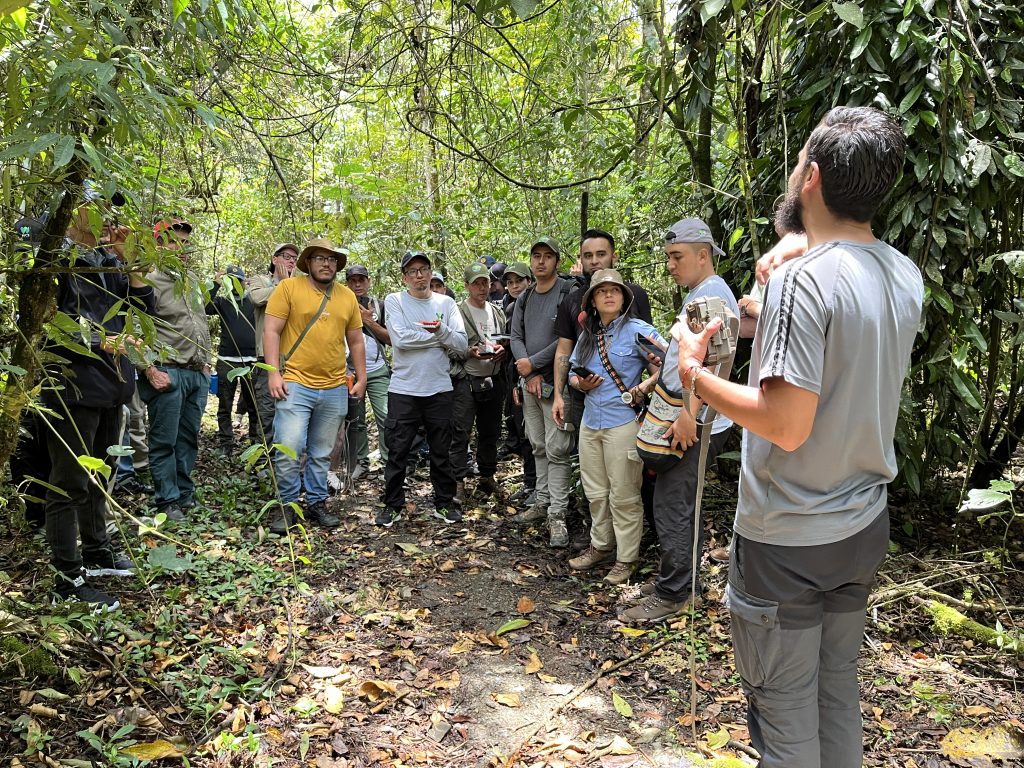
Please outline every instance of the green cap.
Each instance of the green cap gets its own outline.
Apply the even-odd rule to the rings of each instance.
[[[476,280],[482,278],[486,278],[489,282],[490,278],[490,273],[488,268],[483,262],[474,262],[464,269],[464,278],[467,285],[472,283]]]
[[[518,261],[510,264],[505,268],[504,274],[506,277],[511,274],[514,274],[524,279],[532,280],[533,276],[530,267],[524,262]]]
[[[553,238],[549,236],[544,236],[537,239],[530,247],[529,252],[531,253],[540,245],[544,245],[550,248],[557,256],[561,256],[561,250],[557,241]]]

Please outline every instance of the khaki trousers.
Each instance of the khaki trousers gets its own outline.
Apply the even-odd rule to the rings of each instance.
[[[639,426],[634,420],[618,427],[596,430],[581,426],[579,449],[582,486],[589,502],[592,521],[591,542],[595,548],[606,551],[616,549],[616,561],[630,563],[637,561],[643,526],[643,510],[640,490],[643,466],[636,449],[636,437]]]

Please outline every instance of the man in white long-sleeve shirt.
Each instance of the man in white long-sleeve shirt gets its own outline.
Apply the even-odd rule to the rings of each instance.
[[[406,290],[388,295],[384,304],[393,352],[393,370],[389,388],[387,425],[388,455],[385,473],[384,507],[376,514],[375,524],[388,528],[399,520],[404,503],[404,483],[410,450],[420,426],[424,427],[430,451],[430,471],[436,516],[447,523],[457,523],[463,518],[455,500],[456,484],[450,453],[453,432],[454,394],[449,372],[449,349],[465,357],[467,353],[467,336],[461,315],[454,300],[445,295],[433,293],[430,288],[432,265],[427,255],[419,251],[407,251],[400,262]]]

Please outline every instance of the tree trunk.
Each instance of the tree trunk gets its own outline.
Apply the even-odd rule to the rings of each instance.
[[[18,441],[21,417],[40,372],[40,351],[44,341],[44,324],[54,315],[57,290],[57,283],[53,274],[46,272],[61,261],[65,234],[77,204],[85,172],[81,164],[76,164],[71,171],[63,200],[47,221],[42,234],[41,243],[31,268],[21,276],[18,291],[18,335],[9,363],[26,371],[21,377],[10,375],[6,386],[0,392],[0,469],[6,467]]]

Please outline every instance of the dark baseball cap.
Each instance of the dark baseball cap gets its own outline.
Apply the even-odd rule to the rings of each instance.
[[[432,267],[432,262],[428,255],[425,252],[417,250],[409,250],[402,256],[401,260],[400,267],[403,272],[414,259],[421,259],[427,262],[428,267]]]
[[[530,246],[529,253],[531,253],[540,245],[544,245],[550,248],[557,256],[561,256],[561,249],[557,241],[553,237],[547,236],[543,236],[539,238]]]
[[[368,279],[370,276],[366,267],[360,264],[355,264],[348,267],[346,271],[346,279],[356,276],[362,276]]]
[[[676,222],[665,234],[665,240],[666,244],[677,242],[684,243],[706,243],[710,245],[716,255],[721,256],[726,255],[718,246],[707,224],[700,219],[688,218]]]
[[[243,269],[238,265],[233,264],[226,267],[225,274],[236,278],[240,280],[245,280],[245,273]]]

